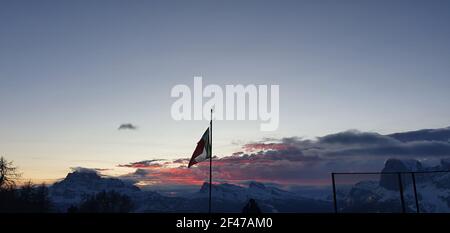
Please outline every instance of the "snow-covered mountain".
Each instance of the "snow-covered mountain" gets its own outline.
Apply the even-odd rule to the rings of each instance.
[[[54,196],[60,196],[65,199],[69,198],[73,198],[77,199],[83,194],[92,194],[97,192],[101,190],[111,191],[112,190],[123,193],[131,193],[140,191],[140,189],[132,184],[126,183],[121,180],[116,178],[112,178],[102,177],[98,174],[94,172],[80,172],[76,171],[70,173],[62,180],[53,184],[51,188],[51,194]]]
[[[131,196],[133,196],[140,192],[140,188],[116,178],[112,178],[102,177],[94,171],[75,171],[70,173],[62,180],[53,184],[49,189],[50,196],[58,211],[64,211],[70,205],[78,203],[88,196],[103,191],[114,191]]]
[[[213,184],[212,189],[212,195],[216,204],[221,212],[230,212],[224,208],[230,205],[238,206],[236,208],[242,208],[247,203],[249,199],[255,199],[263,212],[332,212],[332,204],[330,201],[318,200],[311,198],[307,198],[296,193],[287,191],[276,187],[266,186],[265,184],[257,182],[251,182],[246,186],[240,186],[226,183],[222,184]],[[209,193],[209,183],[204,183],[198,192],[191,196],[190,199],[200,199],[207,200]]]
[[[338,204],[340,212],[402,212],[398,174],[383,174],[377,179],[366,180],[358,182],[346,191],[345,194],[341,194],[338,199]],[[420,212],[450,212],[450,172],[439,172],[435,173],[415,173],[417,193],[419,201],[419,208]],[[408,160],[388,159],[382,172],[403,172],[438,171],[448,171],[450,166],[449,159],[442,159],[440,166],[426,167],[416,160]],[[406,173],[401,176],[401,180],[403,185],[404,197],[407,212],[416,212],[416,206],[412,179],[412,175]]]
[[[69,206],[77,204],[89,195],[104,191],[115,191],[130,197],[134,203],[135,208],[134,212],[203,212],[207,210],[208,197],[209,191],[209,183],[204,183],[199,191],[189,196],[181,197],[173,197],[165,196],[153,191],[143,191],[133,185],[116,178],[103,177],[94,172],[83,172],[75,171],[67,175],[66,178],[56,183],[50,187],[50,196],[58,211],[65,212]],[[264,212],[325,212],[332,211],[330,202],[311,199],[303,197],[295,193],[290,192],[274,187],[269,187],[261,183],[252,182],[247,186],[240,186],[226,183],[222,184],[213,184],[213,210],[217,212],[240,212],[249,199],[255,199]]]
[[[130,183],[117,178],[104,177],[94,172],[76,171],[68,174],[64,179],[50,186],[50,196],[58,211],[65,212],[69,206],[78,204],[89,195],[104,191],[115,191],[130,197],[134,204],[134,212],[205,212],[208,208],[209,183],[204,183],[197,192],[181,197],[166,196],[154,191],[148,191],[142,190]],[[255,199],[263,212],[329,212],[333,211],[332,199],[306,197],[298,191],[288,191],[275,187],[256,182],[251,182],[247,185],[224,184],[212,184],[213,208],[214,212],[240,212],[249,199]],[[384,174],[367,179],[361,179],[353,184],[338,186],[337,193],[338,205],[340,212],[401,212],[401,207],[398,178],[397,174]],[[440,173],[416,173],[416,180],[420,212],[450,212],[450,172]],[[428,167],[415,160],[408,160],[388,159],[385,164],[383,172],[433,171],[440,170],[450,170],[450,159],[443,159],[438,166]],[[404,186],[404,198],[408,212],[415,212],[416,208],[414,198],[411,175],[406,173],[401,178]],[[329,189],[324,189],[328,193],[332,194]]]

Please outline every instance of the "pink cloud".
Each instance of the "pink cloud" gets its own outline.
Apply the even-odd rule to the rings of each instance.
[[[290,148],[288,147],[290,146],[283,143],[248,143],[250,144],[246,144],[242,147],[244,151],[249,152],[265,150],[282,150]]]
[[[235,153],[231,156],[213,159],[213,176],[215,181],[233,183],[237,184],[249,181],[267,182],[283,184],[292,184],[304,182],[311,183],[311,178],[299,176],[299,169],[312,167],[319,160],[315,157],[304,156],[301,152],[290,147],[276,146],[269,147],[277,150],[265,151],[259,151],[253,154]],[[191,168],[187,168],[188,159],[180,159],[169,162],[152,161],[151,163],[146,163],[139,162],[126,165],[128,167],[138,168],[137,172],[128,175],[128,177],[136,179],[138,181],[145,181],[149,183],[172,185],[198,185],[208,180],[209,176],[209,163],[205,162],[197,164]]]

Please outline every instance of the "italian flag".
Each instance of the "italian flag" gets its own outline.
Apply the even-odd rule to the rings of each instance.
[[[195,164],[211,158],[211,145],[210,128],[208,128],[204,133],[203,135],[197,144],[197,145],[192,155],[191,159],[189,163],[188,168]]]

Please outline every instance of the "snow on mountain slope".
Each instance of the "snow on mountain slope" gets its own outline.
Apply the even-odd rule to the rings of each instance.
[[[255,199],[259,205],[263,212],[332,212],[332,203],[329,201],[306,198],[298,194],[280,189],[279,188],[267,186],[261,183],[255,182],[251,182],[247,187],[230,184],[213,184],[212,189],[213,202],[215,202],[214,206],[219,209],[220,212],[229,212],[223,207],[231,206],[235,206],[233,212],[239,212],[243,206],[247,203],[249,199]],[[200,190],[189,198],[192,200],[206,200],[209,196],[209,183],[204,183]]]
[[[293,193],[274,187],[268,187],[261,183],[255,182],[250,182],[248,187],[240,186],[226,183],[222,184],[213,184],[212,188],[212,192],[213,196],[217,199],[239,201],[244,202],[252,198],[260,200],[287,199],[307,199],[297,194]],[[207,197],[209,194],[209,183],[204,183],[198,193],[194,194],[191,198],[198,198]]]
[[[379,181],[374,180],[362,181],[357,183],[343,196],[339,198],[338,204],[340,212],[401,212],[401,201],[399,187],[398,175],[394,174],[385,174],[380,176]],[[450,212],[450,172],[438,172],[436,173],[416,173],[416,182],[417,194],[419,201],[419,208],[420,212]],[[398,172],[421,171],[428,171],[432,170],[439,171],[444,171],[448,169],[447,159],[443,159],[440,166],[430,168],[422,166],[421,162],[414,160],[408,160],[388,159],[382,172]],[[403,187],[405,204],[407,212],[416,212],[416,206],[411,174],[404,174],[401,176]]]
[[[51,195],[56,197],[60,197],[68,199],[74,198],[75,199],[79,198],[81,194],[92,194],[103,190],[108,191],[114,190],[123,193],[129,193],[138,192],[141,190],[134,185],[128,184],[116,178],[108,178],[100,177],[97,173],[91,172],[72,172],[67,175],[66,178],[56,183],[51,186]]]
[[[123,194],[132,195],[140,192],[140,189],[134,185],[128,184],[116,178],[108,178],[102,177],[95,172],[83,172],[75,171],[70,173],[62,180],[53,184],[49,189],[50,196],[52,200],[60,210],[64,211],[70,205],[78,203],[88,196],[103,191],[116,191]]]

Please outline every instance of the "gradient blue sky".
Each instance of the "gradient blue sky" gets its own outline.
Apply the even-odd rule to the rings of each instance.
[[[310,138],[349,129],[387,133],[424,128],[448,127],[450,91],[450,1],[170,1],[15,1],[1,0],[0,6],[0,154],[15,162],[29,179],[52,179],[65,176],[70,167],[79,166],[111,168],[119,164],[155,158],[171,159],[190,156],[197,141],[208,124],[204,121],[173,121],[169,114],[171,105],[170,90],[176,84],[193,85],[193,75],[203,75],[205,84],[280,84],[280,127],[276,132],[259,132],[259,122],[249,121],[215,122],[215,154],[229,155],[243,144],[266,137],[300,136]],[[135,131],[117,131],[119,124],[130,122],[140,127]]]

